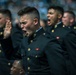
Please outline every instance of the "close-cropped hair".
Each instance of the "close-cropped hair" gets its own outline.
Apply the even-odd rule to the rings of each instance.
[[[71,17],[75,19],[75,13],[72,11],[68,10],[63,13],[67,13],[70,14]]]
[[[48,10],[53,9],[59,11],[57,12],[61,12],[59,13],[63,15],[64,11],[64,9],[60,6],[59,6],[51,5],[48,9]]]
[[[10,10],[8,9],[0,9],[0,13],[4,15],[5,15],[5,16],[10,18],[11,21],[12,19],[12,15]]]
[[[21,68],[25,69],[23,64],[22,61],[23,60],[15,60],[18,64],[18,66],[19,64]]]
[[[34,16],[36,18],[40,19],[40,15],[38,10],[34,7],[26,6],[28,7],[26,7],[22,9],[18,12],[18,15],[21,16],[25,14],[32,14],[32,16]]]

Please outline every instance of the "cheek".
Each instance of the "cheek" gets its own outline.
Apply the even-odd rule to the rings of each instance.
[[[29,23],[24,27],[27,29],[31,29],[33,27],[33,23]]]
[[[17,70],[13,70],[14,75],[15,74],[19,73],[19,71]]]
[[[4,21],[1,19],[0,22],[1,23]]]
[[[0,20],[0,23],[4,23],[3,24],[7,22],[4,20]]]
[[[62,20],[63,22],[64,18],[62,18]]]
[[[62,18],[62,22],[66,21],[64,20],[66,19]]]
[[[66,23],[68,22],[68,19],[64,19],[63,22]]]
[[[25,29],[29,29],[30,27],[30,25],[25,25],[24,27]]]
[[[53,23],[54,22],[58,19],[56,16],[53,16],[52,19]]]
[[[52,15],[51,17],[54,21],[57,17],[56,15]]]

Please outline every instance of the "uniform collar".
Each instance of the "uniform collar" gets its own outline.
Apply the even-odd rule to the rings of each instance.
[[[37,30],[35,31],[37,32],[41,29],[43,28],[41,27]]]

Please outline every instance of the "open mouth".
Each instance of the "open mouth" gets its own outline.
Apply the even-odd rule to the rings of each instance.
[[[48,20],[47,18],[47,24],[50,24],[51,23],[49,18]]]
[[[28,36],[29,35],[28,32],[23,30],[23,34],[24,36]]]
[[[47,21],[50,21],[50,19],[47,19]]]

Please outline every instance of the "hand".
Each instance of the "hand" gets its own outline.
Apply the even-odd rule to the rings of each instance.
[[[8,38],[11,34],[12,25],[10,21],[11,20],[7,20],[4,30],[4,39]]]

